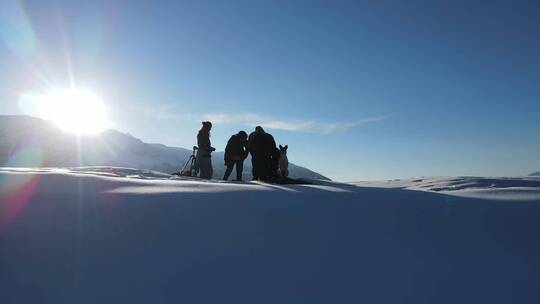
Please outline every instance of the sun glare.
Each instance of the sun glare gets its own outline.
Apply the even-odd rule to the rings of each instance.
[[[40,107],[39,111],[42,117],[52,121],[64,130],[81,134],[95,134],[101,132],[107,127],[106,108],[102,100],[90,91],[74,89],[54,91],[42,97],[41,98]]]

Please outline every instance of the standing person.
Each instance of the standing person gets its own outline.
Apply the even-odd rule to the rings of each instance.
[[[198,133],[197,138],[198,147],[196,159],[200,173],[200,177],[204,179],[211,179],[213,175],[213,171],[211,159],[211,152],[216,150],[211,146],[210,137],[210,131],[212,127],[211,122],[207,121],[203,121],[202,126]]]
[[[236,181],[242,181],[243,163],[248,154],[247,145],[247,133],[244,131],[240,131],[236,134],[231,136],[231,137],[227,143],[224,156],[225,164],[227,168],[223,179],[227,181],[232,171],[234,166],[236,165]]]
[[[266,133],[265,140],[265,151],[267,159],[266,167],[267,165],[266,179],[271,180],[276,178],[278,174],[279,161],[280,157],[280,152],[276,145],[274,138],[270,133]]]
[[[253,175],[253,180],[259,180],[267,181],[271,175],[272,159],[276,149],[275,141],[272,135],[264,131],[262,127],[257,126],[254,132],[251,133],[248,139],[248,147],[252,157]]]
[[[261,138],[264,134],[264,130],[258,125],[253,132],[249,134],[248,141],[248,150],[251,155],[252,167],[252,180],[258,180],[263,174],[262,170],[264,166],[264,162],[263,151],[261,143]]]
[[[273,140],[273,137],[268,139],[268,147],[270,154],[270,158],[268,171],[268,175],[270,179],[274,179],[279,176],[279,166],[280,154],[280,150],[276,148],[274,138]]]

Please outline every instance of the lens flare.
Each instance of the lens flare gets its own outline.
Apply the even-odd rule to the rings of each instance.
[[[0,38],[9,48],[15,54],[23,58],[30,56],[35,52],[36,46],[36,38],[34,32],[25,12],[19,3],[19,1],[12,0],[2,1],[2,8],[0,11]]]
[[[39,182],[39,176],[34,174],[18,174],[20,175],[9,174],[5,175],[0,172],[0,234],[8,226],[15,221],[17,217],[24,209],[30,200]],[[22,145],[14,151],[6,162],[0,165],[4,167],[17,167],[23,165],[26,167],[41,167],[43,164],[43,159],[42,150],[38,147],[29,143]]]
[[[99,97],[90,91],[77,89],[68,89],[66,90],[58,90],[42,95],[27,93],[21,94],[19,101],[19,106],[22,111],[28,115],[35,116],[51,121],[64,130],[80,134],[96,134],[106,129],[109,125],[106,108],[105,105]]]

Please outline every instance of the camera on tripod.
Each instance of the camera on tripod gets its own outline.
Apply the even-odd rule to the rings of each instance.
[[[198,147],[193,145],[193,149],[192,153],[185,164],[180,172],[176,172],[172,175],[185,176],[190,177],[199,175],[198,174],[198,166],[196,160],[196,152],[198,149]],[[189,165],[189,170],[188,167],[188,163]]]

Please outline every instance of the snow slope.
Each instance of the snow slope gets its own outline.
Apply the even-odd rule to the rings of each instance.
[[[2,303],[538,303],[540,299],[540,197],[539,178],[502,179],[462,178],[440,178],[373,183],[342,184],[317,180],[314,185],[281,186],[256,183],[230,183],[189,179],[171,179],[163,173],[125,168],[90,167],[66,169],[40,169],[0,168],[0,291]],[[501,195],[500,189],[513,190]]]

